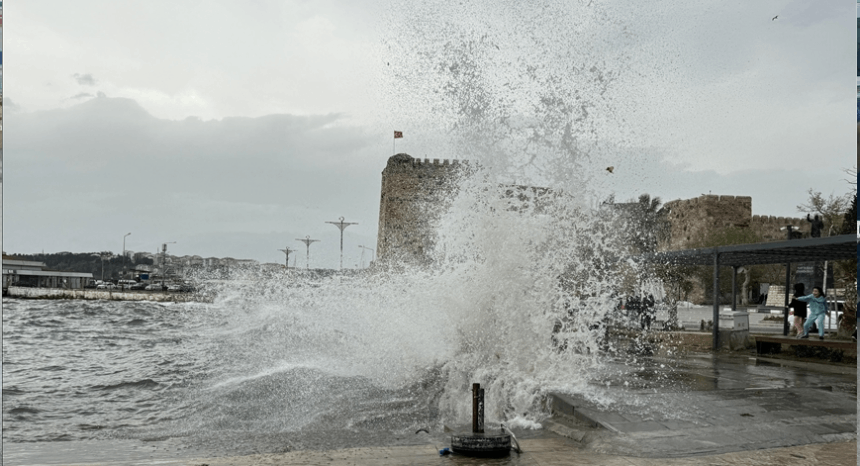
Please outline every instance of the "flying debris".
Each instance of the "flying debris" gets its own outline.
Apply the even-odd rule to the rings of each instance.
[[[610,166],[605,169],[610,173],[614,173],[614,166]]]
[[[773,16],[772,21],[777,20],[778,16],[778,15],[774,17]]]

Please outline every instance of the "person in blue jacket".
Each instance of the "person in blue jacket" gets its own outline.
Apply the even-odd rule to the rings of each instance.
[[[803,334],[797,338],[808,338],[809,331],[813,323],[817,321],[817,325],[819,333],[819,339],[824,340],[824,318],[826,314],[826,300],[820,287],[814,287],[811,295],[803,296],[795,299],[808,303],[808,317],[803,326]]]

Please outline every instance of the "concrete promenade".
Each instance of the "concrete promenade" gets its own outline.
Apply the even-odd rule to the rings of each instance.
[[[616,466],[663,466],[786,465],[853,466],[857,464],[856,441],[820,444],[679,458],[646,458],[605,454],[584,451],[572,440],[561,438],[526,439],[521,442],[523,454],[512,453],[510,457],[497,459],[480,459],[454,455],[440,456],[436,445],[377,448],[362,448],[325,451],[303,451],[275,454],[263,454],[235,457],[207,458],[99,463],[85,463],[89,466],[119,465],[124,466],[138,465],[191,466],[315,465],[338,466],[356,465],[379,466],[420,465],[501,465],[524,466],[589,465]],[[83,462],[68,466],[84,466]]]
[[[622,369],[605,378],[608,392],[623,392],[625,396],[616,398],[624,401],[608,406],[601,406],[575,396],[555,394],[552,403],[556,418],[548,423],[549,428],[564,433],[566,428],[572,429],[573,436],[581,435],[584,446],[591,451],[611,454],[652,457],[683,457],[833,442],[856,441],[857,421],[857,367],[792,362],[788,364],[773,359],[752,357],[742,354],[699,354],[665,365],[658,357],[642,362],[640,367],[629,370]],[[597,431],[584,434],[581,426],[596,427]]]
[[[554,416],[544,421],[544,430],[518,433],[523,453],[500,459],[476,459],[456,455],[440,456],[438,450],[448,446],[449,436],[440,432],[415,438],[416,445],[354,448],[324,451],[300,451],[242,456],[172,458],[162,455],[78,464],[225,466],[278,465],[682,465],[857,465],[857,366],[778,360],[725,352],[716,354],[696,353],[670,360],[657,357],[639,359],[635,365],[621,360],[609,363],[604,375],[593,382],[615,400],[603,406],[575,395],[559,393],[549,397]]]

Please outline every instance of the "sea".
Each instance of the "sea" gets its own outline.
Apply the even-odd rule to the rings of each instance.
[[[428,382],[417,374],[391,373],[405,369],[361,348],[374,339],[385,339],[381,316],[352,319],[347,309],[338,309],[331,320],[319,316],[316,306],[277,305],[272,302],[237,302],[228,298],[213,304],[66,300],[3,300],[3,432],[5,465],[35,462],[70,462],[69,451],[78,461],[116,460],[117,456],[214,456],[396,443],[421,427],[429,427],[436,417],[428,402]]]

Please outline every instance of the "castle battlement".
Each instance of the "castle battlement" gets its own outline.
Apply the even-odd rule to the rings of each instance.
[[[386,169],[397,169],[401,170],[406,169],[417,169],[438,168],[443,169],[451,167],[458,167],[462,162],[457,159],[443,159],[415,158],[405,153],[399,153],[389,158]],[[464,165],[467,162],[462,161]]]
[[[455,165],[459,163],[459,160],[455,159],[442,159],[440,162],[440,159],[432,159],[432,166],[438,166]],[[427,158],[423,159],[418,158],[414,158],[411,165],[418,167],[423,166],[427,166],[431,165],[431,161]]]
[[[780,226],[784,226],[792,222],[796,226],[802,227],[807,223],[805,218],[797,217],[782,217],[763,215],[753,215],[752,219],[753,223],[773,225],[777,224]]]
[[[698,197],[684,200],[679,199],[667,202],[663,205],[688,206],[693,207],[707,204],[711,204],[723,202],[748,203],[752,203],[752,198],[748,196],[720,195],[710,194],[704,194]]]

